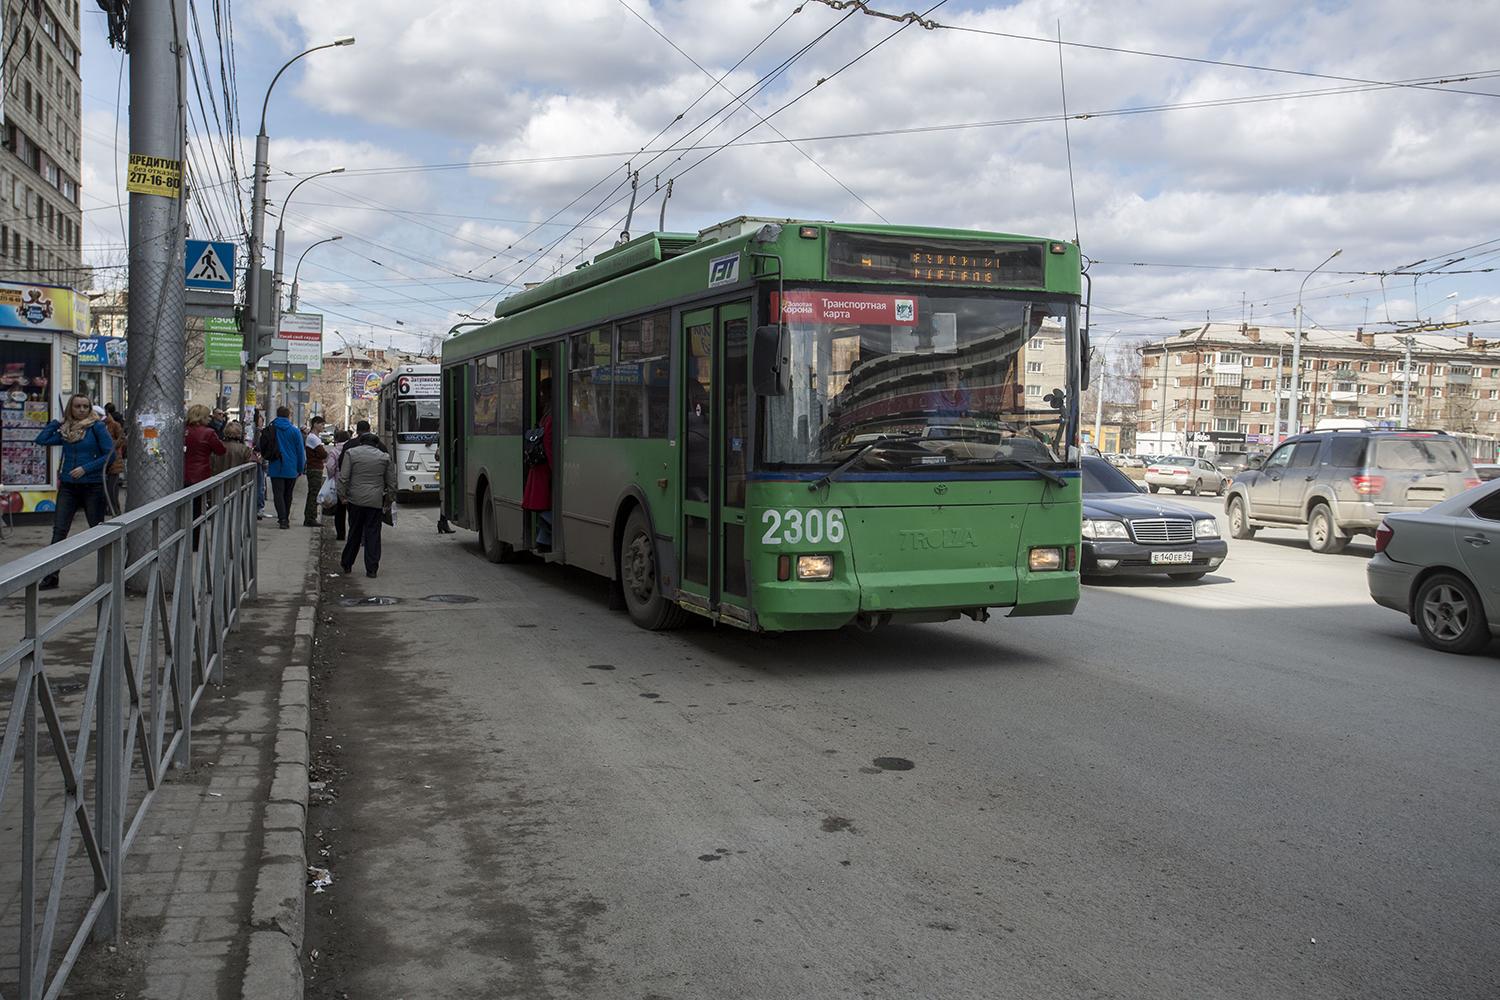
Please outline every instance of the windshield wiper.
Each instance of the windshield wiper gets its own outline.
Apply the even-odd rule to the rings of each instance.
[[[921,440],[917,435],[900,435],[888,436],[882,435],[876,439],[863,444],[840,465],[826,473],[818,479],[809,484],[809,491],[814,492],[830,484],[839,476],[850,469],[857,461],[873,448],[894,442]]]
[[[1045,469],[1033,462],[1029,462],[1025,459],[1002,459],[996,456],[996,459],[990,459],[998,465],[1014,465],[1019,466],[1029,472],[1033,472],[1061,489],[1068,484],[1067,480],[1049,469]]]

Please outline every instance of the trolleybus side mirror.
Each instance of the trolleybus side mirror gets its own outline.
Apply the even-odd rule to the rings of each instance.
[[[759,327],[755,330],[752,359],[754,392],[759,396],[777,396],[786,393],[785,373],[787,369],[786,361],[787,345],[786,330],[783,325],[768,325]]]

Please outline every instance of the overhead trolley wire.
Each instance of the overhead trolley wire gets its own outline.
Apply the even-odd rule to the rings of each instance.
[[[626,0],[616,1],[713,82],[713,86],[723,90],[727,93],[732,93],[723,83],[723,77],[716,78],[695,59],[647,19],[630,7]],[[862,197],[794,141],[788,140],[792,147],[805,159],[883,222],[890,221]],[[743,107],[766,125],[779,137],[786,139],[785,135],[746,103]],[[795,9],[786,20],[795,14]]]

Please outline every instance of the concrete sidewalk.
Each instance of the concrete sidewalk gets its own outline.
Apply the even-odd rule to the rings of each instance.
[[[237,996],[289,998],[302,995],[298,961],[307,863],[304,848],[308,746],[308,674],[318,582],[317,556],[320,532],[299,526],[278,531],[273,514],[259,522],[259,598],[244,607],[241,621],[229,640],[225,686],[208,689],[193,716],[192,767],[168,772],[126,861],[123,933],[118,948],[88,944],[74,969],[63,997],[156,1000]],[[60,599],[74,600],[86,585],[81,572],[65,576]],[[15,950],[15,937],[0,942],[0,952]],[[80,914],[64,914],[74,928]]]

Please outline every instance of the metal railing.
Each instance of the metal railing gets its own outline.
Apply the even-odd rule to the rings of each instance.
[[[238,467],[0,567],[0,601],[21,600],[25,621],[20,640],[0,651],[0,708],[4,705],[7,674],[16,671],[0,747],[0,818],[16,811],[10,780],[20,760],[20,812],[18,992],[21,1000],[57,997],[87,938],[115,940],[121,923],[123,864],[167,768],[189,765],[193,712],[209,683],[223,683],[225,645],[244,601],[256,597],[256,466]],[[43,606],[38,584],[50,574],[83,564],[92,555],[97,563],[94,587],[55,614]],[[83,698],[70,734],[55,681],[66,676]],[[81,918],[60,958],[53,953],[60,921],[70,922],[81,909]],[[86,668],[76,652],[78,630],[93,633]],[[58,648],[71,624],[74,650],[49,659],[49,641]],[[38,871],[51,850],[51,879],[39,884]],[[87,870],[69,884],[68,868],[87,859]],[[14,886],[0,885],[0,899],[14,899]],[[59,811],[45,827],[42,812]]]

